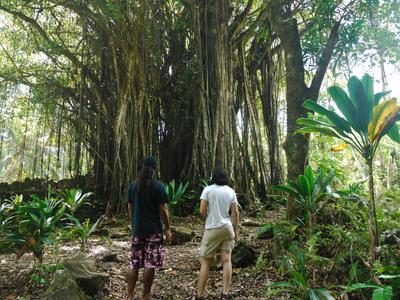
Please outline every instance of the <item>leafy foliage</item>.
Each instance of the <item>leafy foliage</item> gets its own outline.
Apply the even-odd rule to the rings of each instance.
[[[168,202],[171,209],[171,212],[174,213],[176,207],[185,200],[188,191],[189,181],[184,184],[181,182],[178,187],[173,179],[165,188],[165,190],[167,194]]]
[[[77,209],[83,205],[93,205],[88,202],[88,198],[94,193],[90,192],[83,194],[81,189],[71,189],[69,190],[64,191],[59,195],[62,197],[67,209],[72,213],[70,214],[74,215]]]
[[[290,295],[295,295],[303,299],[317,300],[322,299],[333,300],[334,298],[329,292],[326,288],[315,288],[311,287],[307,276],[306,263],[306,257],[304,251],[298,248],[296,244],[292,244],[291,249],[293,253],[297,253],[297,262],[299,266],[298,270],[293,269],[287,273],[290,277],[289,281],[281,282],[274,283],[268,286],[267,295],[275,295],[290,292]]]
[[[88,240],[91,235],[95,231],[101,220],[101,218],[98,219],[95,223],[91,224],[90,219],[87,219],[83,222],[82,222],[71,214],[66,214],[67,216],[71,221],[72,222],[69,227],[68,235],[73,238],[78,238],[80,243],[81,249],[83,251],[85,250],[86,246]]]
[[[14,201],[16,205],[9,209],[8,215],[4,222],[3,235],[5,244],[10,247],[19,249],[17,256],[18,258],[28,251],[32,251],[36,258],[41,262],[43,258],[43,252],[44,246],[52,243],[52,236],[58,223],[64,215],[65,206],[59,199],[49,198],[42,199],[32,194],[31,201],[25,202],[20,198],[15,198]]]
[[[394,140],[398,142],[400,141],[399,127],[395,124],[398,121],[400,108],[395,99],[388,100],[380,103],[381,99],[389,92],[383,92],[374,94],[373,83],[373,78],[366,73],[361,80],[354,76],[349,79],[348,84],[349,95],[340,86],[333,86],[327,89],[330,95],[343,116],[343,117],[331,110],[325,108],[311,100],[306,100],[303,105],[309,110],[317,114],[324,116],[324,122],[311,117],[298,119],[297,123],[301,126],[299,132],[304,133],[319,132],[326,135],[336,137],[353,146],[355,150],[359,152],[365,160],[372,160],[383,136],[387,135]]]
[[[311,100],[306,100],[303,105],[307,109],[319,115],[323,116],[324,120],[318,120],[312,117],[304,118],[300,118],[296,121],[301,127],[298,132],[305,133],[317,132],[338,138],[350,145],[363,157],[368,166],[370,201],[369,214],[369,234],[370,243],[369,247],[372,258],[375,259],[376,255],[376,251],[379,241],[374,191],[373,162],[374,157],[382,138],[387,135],[396,142],[400,142],[400,134],[398,125],[396,123],[400,118],[400,108],[395,99],[388,100],[381,102],[381,99],[389,93],[387,92],[374,93],[374,84],[373,79],[370,75],[365,74],[360,81],[355,75],[351,77],[348,82],[348,94],[340,86],[332,86],[327,90],[341,113],[342,117],[333,110],[329,110]]]
[[[309,165],[305,170],[304,175],[299,175],[296,182],[289,181],[286,185],[276,186],[275,189],[286,193],[290,196],[294,198],[299,207],[304,213],[304,220],[308,225],[309,234],[311,234],[314,226],[319,201],[328,195],[336,195],[328,191],[328,187],[334,177],[334,172],[330,172],[327,176],[320,170],[316,173]]]

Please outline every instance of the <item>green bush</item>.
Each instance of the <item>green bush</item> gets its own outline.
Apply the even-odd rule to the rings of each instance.
[[[286,274],[290,277],[288,281],[273,283],[267,287],[267,296],[275,295],[284,294],[282,293],[290,294],[290,296],[295,296],[301,299],[314,300],[324,299],[331,300],[335,299],[326,288],[318,288],[312,287],[307,273],[306,266],[306,255],[302,249],[298,248],[297,244],[293,243],[291,246],[289,251],[292,253],[293,262],[293,268]]]
[[[303,218],[299,218],[300,222],[307,225],[309,237],[313,232],[316,222],[316,215],[319,209],[318,205],[321,200],[328,195],[336,196],[337,195],[328,191],[328,187],[335,175],[334,172],[330,172],[328,175],[324,174],[322,170],[314,171],[309,165],[305,170],[304,175],[299,175],[296,182],[288,181],[287,185],[274,186],[275,190],[287,193],[289,197],[293,197],[300,211],[303,212]]]
[[[72,223],[70,224],[68,228],[67,235],[71,237],[72,238],[78,238],[80,243],[81,249],[81,251],[84,251],[86,247],[87,242],[92,233],[95,231],[101,220],[101,218],[100,218],[93,224],[91,224],[90,219],[86,219],[83,223],[78,219],[70,214],[66,214],[69,219]]]
[[[58,199],[50,198],[40,199],[37,195],[32,195],[30,201],[24,202],[20,196],[13,199],[13,205],[8,208],[8,215],[4,222],[3,233],[4,242],[8,247],[18,249],[17,258],[21,257],[25,253],[31,251],[41,264],[43,257],[43,250],[45,246],[52,243],[52,236],[58,223],[64,215],[65,205]]]
[[[173,179],[168,185],[166,185],[165,189],[167,196],[170,209],[172,214],[176,214],[176,211],[177,207],[186,201],[191,200],[191,198],[187,196],[189,195],[188,190],[189,182],[184,183],[186,184],[180,183],[178,187]]]
[[[88,197],[90,197],[94,193],[90,192],[83,194],[81,189],[71,189],[67,190],[60,193],[60,196],[65,204],[67,209],[69,210],[72,215],[74,215],[78,208],[82,206],[83,205],[88,205],[92,206],[92,204],[88,202]]]

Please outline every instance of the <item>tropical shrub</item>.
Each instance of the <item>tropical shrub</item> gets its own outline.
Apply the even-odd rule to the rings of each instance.
[[[387,135],[395,141],[400,142],[400,135],[398,125],[395,123],[400,120],[400,108],[395,99],[388,100],[380,102],[383,97],[389,93],[387,92],[374,93],[374,86],[373,78],[366,73],[361,80],[354,76],[351,77],[348,82],[348,95],[340,86],[333,86],[328,88],[328,92],[334,101],[340,111],[341,115],[331,110],[325,108],[311,100],[306,100],[303,105],[307,109],[315,113],[316,117],[301,118],[297,120],[298,125],[302,127],[298,130],[302,134],[316,132],[340,139],[345,143],[334,150],[338,151],[344,149],[345,145],[349,144],[363,157],[368,167],[370,201],[369,210],[369,222],[370,254],[374,260],[379,239],[375,204],[373,166],[373,160],[381,140],[383,136]]]
[[[50,198],[41,199],[35,195],[31,195],[31,201],[25,202],[20,197],[13,208],[9,207],[10,211],[4,225],[3,232],[4,242],[11,248],[19,249],[17,253],[17,259],[27,252],[32,251],[35,257],[42,263],[44,246],[52,243],[52,236],[58,223],[64,214],[65,207],[59,199]]]
[[[296,264],[298,265],[298,269],[293,269],[288,272],[288,274],[290,277],[288,281],[281,282],[277,282],[272,284],[267,287],[267,294],[268,296],[281,294],[288,293],[292,296],[298,297],[299,299],[316,300],[324,299],[331,300],[335,299],[326,288],[316,288],[311,286],[308,277],[306,267],[306,257],[304,251],[298,248],[297,244],[292,244],[290,248],[292,253],[296,253]]]
[[[72,223],[70,224],[68,229],[69,229],[67,234],[72,238],[78,238],[78,239],[80,243],[81,251],[84,251],[86,247],[87,242],[92,233],[95,231],[101,220],[101,218],[100,218],[93,224],[91,224],[90,219],[86,219],[83,223],[77,218],[73,216],[70,214],[66,214],[68,218]]]
[[[83,194],[81,189],[71,189],[69,190],[63,191],[60,195],[68,210],[70,211],[71,215],[74,215],[78,208],[82,206],[83,205],[91,205],[92,207],[92,204],[88,202],[89,198],[94,193],[90,192]]]
[[[180,183],[178,187],[173,179],[167,186],[166,184],[165,190],[167,195],[168,201],[172,214],[174,214],[177,207],[179,205],[187,199],[188,193],[188,188],[189,182],[184,183],[186,184]]]
[[[286,185],[274,186],[275,190],[284,192],[294,199],[298,207],[304,214],[304,219],[299,220],[307,224],[309,236],[311,235],[316,221],[316,214],[318,211],[318,204],[326,195],[336,195],[333,193],[328,191],[328,187],[334,177],[334,172],[330,172],[327,176],[320,170],[315,173],[309,165],[305,170],[304,175],[299,175],[296,182],[289,181]]]

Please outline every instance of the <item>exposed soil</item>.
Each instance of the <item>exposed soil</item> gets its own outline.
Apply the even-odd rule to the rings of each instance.
[[[160,299],[190,299],[195,295],[199,271],[199,250],[203,225],[200,221],[193,218],[182,218],[173,220],[175,224],[191,228],[195,233],[193,240],[183,245],[171,246],[167,247],[167,259],[165,268],[157,271],[153,287],[153,295]],[[127,225],[117,225],[125,222],[120,220],[108,220],[104,227],[111,231],[110,238],[106,238],[99,236],[93,236],[90,240],[87,247],[87,255],[94,258],[100,271],[107,273],[109,277],[101,299],[126,299],[126,272],[128,267],[130,251],[129,230]],[[35,261],[31,254],[27,254],[18,260],[11,254],[1,254],[0,259],[0,299],[38,299],[46,287],[33,283],[29,280]],[[271,270],[263,268],[259,270],[255,266],[234,270],[231,292],[234,299],[274,299],[265,297],[265,286],[282,279]],[[254,236],[258,227],[252,226],[261,221],[254,218],[242,217],[242,221],[247,219],[246,226],[241,226],[241,238],[249,243],[256,251],[261,252],[268,247],[268,240],[255,240]],[[68,242],[57,247],[52,246],[46,252],[43,264],[57,263],[79,250],[79,245],[75,242]],[[213,271],[211,271],[207,289],[207,299],[218,299],[222,288],[222,271],[218,267]],[[261,222],[275,222],[282,214],[275,212],[265,212]],[[110,253],[117,254],[117,262],[103,262],[101,258]],[[141,278],[140,276],[136,290],[137,300],[142,290]]]

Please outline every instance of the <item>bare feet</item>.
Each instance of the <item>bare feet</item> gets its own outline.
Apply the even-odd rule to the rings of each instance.
[[[157,299],[151,296],[144,296],[140,299],[143,300],[157,300]]]

